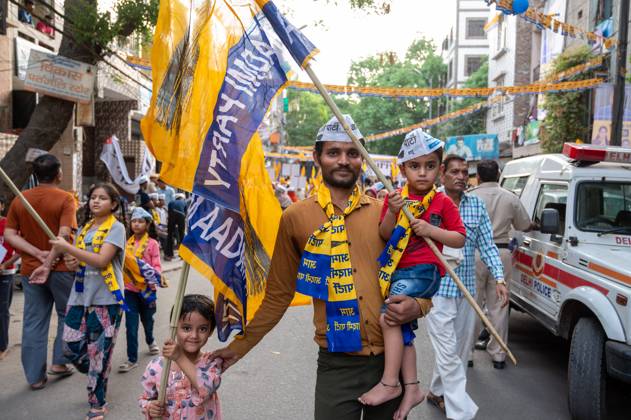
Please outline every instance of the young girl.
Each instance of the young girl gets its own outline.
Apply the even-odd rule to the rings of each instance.
[[[435,184],[439,171],[442,155],[443,143],[418,129],[411,132],[405,137],[398,158],[400,168],[407,181],[403,190],[389,193],[385,199],[379,231],[382,238],[388,242],[380,260],[382,266],[379,276],[390,280],[390,295],[405,295],[417,298],[431,298],[438,290],[441,278],[446,271],[422,237],[433,238],[441,252],[443,244],[453,248],[461,248],[465,241],[465,229],[457,208],[445,193],[436,192]],[[421,403],[426,395],[420,390],[416,369],[416,355],[413,343],[415,325],[391,326],[386,323],[383,313],[379,319],[384,338],[385,366],[381,381],[359,398],[361,402],[368,405],[378,405],[400,396],[402,389],[399,379],[400,372],[405,388],[404,396],[394,417],[395,420],[405,419],[412,408]],[[404,198],[415,219],[410,222],[403,213]]]
[[[156,289],[160,281],[161,264],[159,246],[155,238],[155,226],[151,215],[141,207],[135,207],[131,217],[131,235],[127,242],[124,273],[125,291],[125,300],[129,310],[125,315],[127,350],[127,361],[119,366],[119,372],[127,372],[137,367],[138,353],[138,340],[139,318],[142,323],[145,334],[145,341],[149,347],[149,353],[153,355],[159,354],[159,346],[154,342],[153,331],[154,317],[156,310]],[[136,266],[139,270],[133,270]]]
[[[104,419],[106,407],[106,393],[109,373],[111,368],[111,360],[125,304],[122,292],[124,286],[122,270],[125,251],[125,226],[116,219],[114,213],[120,208],[120,196],[115,187],[107,182],[92,187],[88,195],[88,206],[91,217],[77,235],[73,246],[60,237],[50,241],[57,251],[65,254],[64,260],[69,268],[77,270],[67,309],[63,336],[66,356],[76,367],[79,371],[88,375],[88,398],[90,406],[86,419],[93,420]]]
[[[200,295],[187,295],[183,299],[177,330],[177,342],[168,339],[163,346],[163,357],[158,357],[150,362],[141,380],[144,390],[139,399],[139,404],[146,417],[150,419],[166,417],[172,419],[220,420],[222,416],[217,390],[220,384],[221,360],[208,362],[207,353],[200,352],[215,328],[214,311],[214,304],[210,298]],[[169,375],[166,393],[166,408],[157,401],[164,360],[164,356],[173,361]]]

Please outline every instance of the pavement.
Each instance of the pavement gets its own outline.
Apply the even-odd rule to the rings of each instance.
[[[280,323],[245,357],[225,373],[219,392],[224,419],[313,419],[313,398],[315,382],[317,347],[313,341],[312,307],[290,308]],[[527,315],[512,311],[509,344],[519,363],[516,367],[508,364],[504,371],[494,370],[485,352],[475,351],[475,366],[468,369],[468,390],[480,408],[477,418],[486,420],[523,419],[565,420],[570,418],[567,408],[567,343],[551,334]],[[11,350],[6,359],[0,362],[0,418],[8,420],[19,419],[82,419],[87,411],[86,378],[78,373],[63,379],[51,379],[44,390],[31,392],[24,378],[20,362],[20,338],[23,295],[19,290],[14,296],[10,334]],[[124,374],[116,373],[117,366],[125,360],[125,333],[122,325],[114,353],[113,371],[110,376],[108,399],[110,406],[109,419],[142,419],[136,400],[141,392],[139,381],[145,367],[151,358],[144,343],[140,346],[139,368]],[[160,343],[169,335],[168,317],[179,279],[180,259],[164,264],[171,287],[159,290],[155,332]],[[428,386],[434,361],[433,352],[422,320],[416,341],[419,375],[422,384]],[[631,394],[631,387],[612,383],[610,398],[613,409],[608,418],[617,419],[628,418],[628,407],[623,406]],[[409,419],[439,420],[445,417],[436,409],[424,402],[410,414]],[[211,294],[212,286],[192,269],[186,292]],[[205,347],[209,351],[223,346],[214,336]],[[49,340],[49,352],[53,339],[52,334]],[[56,321],[53,315],[52,332]]]

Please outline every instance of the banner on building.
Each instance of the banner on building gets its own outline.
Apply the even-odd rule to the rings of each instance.
[[[96,70],[95,66],[84,63],[61,56],[32,49],[29,55],[28,65],[24,82],[27,89],[40,93],[74,102],[89,103],[93,95]]]
[[[594,117],[591,143],[597,145],[605,146],[610,144],[611,139],[612,113],[614,89],[612,84],[603,84],[595,90],[594,111]],[[631,86],[626,86],[625,91],[625,107],[623,117],[623,124],[621,144],[622,147],[631,147]]]
[[[445,143],[445,150],[447,155],[454,154],[459,156],[469,161],[474,161],[490,159],[498,159],[500,155],[499,144],[499,140],[497,134],[476,134],[470,135],[448,137]]]
[[[106,165],[113,181],[125,191],[130,194],[136,194],[139,189],[139,182],[141,177],[148,177],[153,171],[155,167],[155,159],[151,154],[147,148],[143,144],[143,159],[139,175],[133,181],[130,177],[125,163],[123,154],[117,136],[112,136],[104,142],[102,151],[99,159]]]

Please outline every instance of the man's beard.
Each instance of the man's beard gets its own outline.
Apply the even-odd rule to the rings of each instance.
[[[355,186],[359,178],[359,173],[354,173],[349,168],[349,172],[353,173],[353,176],[350,180],[339,180],[334,178],[334,172],[322,171],[323,180],[328,186],[336,188],[349,189]]]

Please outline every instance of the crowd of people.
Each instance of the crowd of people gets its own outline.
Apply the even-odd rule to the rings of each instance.
[[[265,298],[244,334],[224,348],[204,353],[203,348],[215,328],[214,304],[208,296],[190,295],[184,298],[175,341],[164,342],[162,352],[152,333],[158,287],[164,287],[160,248],[166,260],[174,257],[173,248],[184,235],[187,198],[158,179],[142,179],[134,206],[127,206],[115,186],[103,182],[91,187],[79,228],[74,197],[58,188],[62,175],[60,161],[52,155],[39,156],[32,165],[39,184],[23,194],[58,238],[50,241],[17,198],[11,203],[7,218],[0,219],[3,256],[0,273],[0,356],[7,352],[9,307],[16,260],[21,257],[20,276],[25,296],[21,359],[26,379],[33,391],[45,388],[49,376],[69,376],[76,370],[87,375],[88,419],[103,419],[107,413],[107,385],[116,340],[124,313],[128,355],[118,368],[123,373],[138,367],[138,331],[142,322],[148,351],[157,357],[148,364],[139,387],[139,405],[146,418],[220,419],[222,415],[217,392],[223,373],[247,354],[280,321],[297,291],[313,298],[315,335],[318,351],[314,417],[318,420],[335,419],[405,419],[412,409],[425,400],[441,409],[449,419],[473,419],[479,409],[466,390],[466,369],[473,366],[474,341],[482,329],[471,306],[425,238],[434,240],[470,293],[482,304],[505,342],[508,337],[508,288],[511,278],[509,230],[527,230],[534,227],[516,196],[498,186],[499,168],[495,161],[481,161],[477,167],[477,188],[469,189],[469,162],[459,155],[443,155],[444,143],[419,129],[407,134],[397,159],[404,182],[391,192],[369,178],[360,187],[363,160],[358,149],[334,117],[318,133],[313,152],[322,182],[309,191],[291,194],[285,179],[273,186],[284,210],[267,280]],[[424,317],[436,358],[430,384],[419,384],[414,341],[419,318]],[[492,338],[486,347],[494,369],[504,369],[506,354]],[[53,304],[59,320],[51,363],[47,361],[48,331]],[[174,362],[168,377],[165,404],[157,400],[165,357]],[[349,116],[345,116],[356,137],[363,137]],[[404,205],[414,215],[410,221],[403,212]]]

